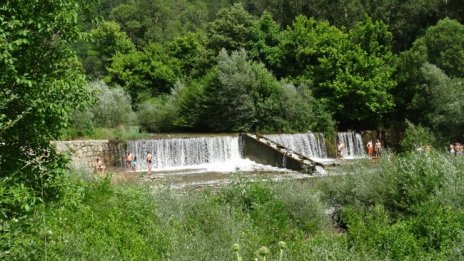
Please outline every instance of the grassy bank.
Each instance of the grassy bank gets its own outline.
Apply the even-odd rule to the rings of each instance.
[[[329,177],[318,181],[252,182],[242,179],[224,187],[200,190],[171,190],[167,188],[153,189],[142,183],[125,183],[111,184],[110,179],[79,178],[69,183],[68,192],[62,200],[46,206],[39,205],[25,218],[4,221],[2,227],[1,259],[53,259],[122,260],[126,259],[145,260],[237,260],[231,246],[237,242],[240,247],[239,253],[243,260],[252,260],[261,246],[268,246],[271,253],[267,260],[279,260],[280,250],[277,242],[285,240],[287,247],[283,252],[283,260],[345,260],[408,259],[457,260],[463,258],[464,233],[463,160],[438,154],[429,156],[411,154],[385,158],[373,172],[371,164],[355,165],[352,170],[355,174],[345,176]]]

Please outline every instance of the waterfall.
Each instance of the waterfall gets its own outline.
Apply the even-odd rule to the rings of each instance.
[[[343,152],[343,157],[346,158],[360,157],[364,155],[364,151],[363,146],[361,135],[357,133],[353,132],[338,132],[337,135],[337,142],[341,142],[345,144],[345,148]]]
[[[223,163],[229,161],[240,159],[238,136],[218,136],[216,137],[177,138],[171,139],[156,139],[128,141],[127,148],[127,152],[132,152],[137,158],[137,169],[142,170],[147,170],[146,154],[149,150],[153,155],[153,169],[161,169],[175,167],[185,167],[204,164]]]
[[[321,134],[309,133],[303,133],[299,134],[281,134],[263,135],[266,137],[290,149],[300,153],[310,158],[318,158],[320,159],[327,158],[327,152],[324,138]]]

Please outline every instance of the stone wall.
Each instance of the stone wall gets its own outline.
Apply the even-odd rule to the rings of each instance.
[[[67,153],[71,159],[71,167],[84,169],[93,170],[97,158],[102,159],[107,168],[118,168],[122,166],[122,159],[126,144],[122,141],[106,140],[75,140],[73,141],[54,141],[53,143],[59,153]]]
[[[362,131],[361,134],[363,142],[363,146],[366,151],[366,145],[369,140],[372,140],[374,144],[378,138],[381,142],[383,147],[386,148],[394,150],[398,150],[399,148],[399,144],[402,137],[401,135],[402,133],[397,130],[393,129],[388,129],[386,130],[370,130]]]

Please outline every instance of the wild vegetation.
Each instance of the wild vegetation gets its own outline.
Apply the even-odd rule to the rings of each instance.
[[[317,131],[329,133],[335,130],[395,129],[401,131],[407,126],[405,122],[430,128],[441,141],[461,139],[459,121],[454,121],[462,106],[463,48],[463,16],[456,1],[407,1],[385,0],[380,3],[371,1],[336,1],[332,3],[319,3],[315,1],[243,1],[237,4],[230,1],[178,1],[166,4],[162,1],[123,1],[105,0],[93,11],[102,18],[96,25],[83,23],[90,34],[89,41],[81,41],[75,46],[90,80],[102,80],[113,89],[120,85],[130,97],[132,108],[138,116],[136,124],[143,130],[153,132],[234,132],[239,131],[284,132]],[[79,126],[71,125],[70,136],[74,136]]]
[[[95,179],[91,174],[87,176],[76,175],[64,185],[66,193],[60,200],[52,203],[40,204],[30,209],[28,218],[16,218],[4,222],[2,228],[1,259],[73,259],[204,260],[236,260],[232,245],[239,244],[239,255],[246,261],[258,256],[256,252],[262,246],[266,246],[271,250],[267,260],[277,260],[280,254],[279,241],[286,242],[283,260],[302,260],[323,259],[346,260],[410,259],[433,260],[459,260],[464,257],[463,160],[452,156],[435,153],[429,155],[409,153],[402,156],[386,156],[379,165],[364,163],[349,167],[346,171],[352,174],[304,181],[260,182],[237,178],[230,186],[199,190],[177,190],[162,186],[154,189],[144,184],[128,183],[110,184],[110,178]]]
[[[94,180],[81,171],[74,173],[67,168],[68,159],[56,153],[50,140],[81,136],[99,137],[116,129],[123,135],[137,135],[135,131],[235,132],[240,131],[276,132],[317,131],[332,135],[335,130],[385,129],[392,128],[404,131],[403,150],[410,151],[423,141],[431,144],[462,139],[462,124],[464,61],[464,17],[460,0],[399,0],[275,1],[181,0],[177,1],[143,0],[104,0],[100,2],[79,0],[41,1],[7,0],[0,3],[0,239],[0,258],[8,260],[43,259],[153,259],[196,260],[253,258],[262,245],[269,247],[273,259],[282,253],[287,260],[332,259],[402,259],[463,260],[463,191],[462,158],[437,153],[425,154],[408,153],[384,158],[378,169],[368,165],[351,171],[351,175],[304,183],[250,183],[242,180],[229,187],[194,192],[147,188],[142,184],[111,185],[108,180]],[[289,248],[278,249],[281,239]]]

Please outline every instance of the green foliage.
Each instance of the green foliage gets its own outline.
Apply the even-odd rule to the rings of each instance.
[[[132,126],[136,121],[136,117],[133,111],[132,111],[130,98],[121,87],[116,87],[110,88],[103,81],[99,81],[89,84],[96,97],[96,104],[88,109],[92,112],[94,125],[97,127],[101,127],[112,128],[120,126]]]
[[[169,55],[179,60],[180,64],[180,69],[183,75],[194,78],[199,77],[205,72],[208,65],[208,56],[206,46],[206,38],[204,34],[200,33],[189,33],[184,36],[177,37],[168,44]]]
[[[152,97],[164,93],[168,93],[173,86],[179,76],[180,68],[177,59],[168,56],[162,46],[156,44],[152,44],[145,48],[143,52],[135,52],[127,54],[118,54],[113,57],[113,62],[110,68],[108,69],[111,77],[110,82],[121,85],[131,96],[134,108],[139,103]]]
[[[349,176],[329,179],[323,182],[324,197],[335,207],[335,216],[338,220],[339,224],[346,228],[348,244],[358,253],[369,253],[374,256],[390,259],[453,259],[462,257],[462,247],[458,247],[463,241],[462,228],[464,224],[462,217],[462,199],[457,199],[462,196],[462,162],[452,157],[433,152],[428,154],[421,154],[415,152],[397,156],[385,156],[378,168],[370,162],[348,170]]]
[[[381,206],[376,206],[372,209],[364,212],[346,211],[345,216],[348,228],[348,240],[361,252],[374,252],[376,256],[383,256],[387,259],[397,260],[398,259],[420,259],[424,258],[422,255],[421,243],[410,230],[406,223],[400,222],[393,224],[387,211]]]
[[[63,174],[66,161],[55,153],[49,142],[60,137],[63,130],[67,127],[70,113],[76,108],[81,107],[90,97],[90,93],[84,88],[85,82],[81,67],[70,45],[82,36],[78,27],[78,13],[87,5],[82,1],[66,0],[68,1],[26,1],[9,1],[1,3],[0,14],[0,69],[2,73],[0,77],[0,177],[7,181],[6,187],[11,186],[11,191],[16,190],[17,186],[24,186],[24,191],[31,191],[31,197],[46,199],[59,197],[60,191],[53,185],[54,179]]]
[[[315,69],[320,63],[320,59],[324,57],[334,57],[334,59],[341,56],[343,51],[343,47],[348,46],[347,36],[340,30],[324,21],[317,21],[312,18],[309,19],[301,15],[296,17],[292,25],[290,26],[282,33],[281,48],[284,54],[284,59],[279,69],[287,76],[297,80],[297,83],[304,82],[312,86],[316,72]],[[336,72],[327,70],[324,72],[333,74]],[[328,78],[324,74],[321,79]]]
[[[208,24],[207,28],[208,48],[213,50],[215,55],[222,49],[226,49],[227,51],[231,51],[245,49],[252,36],[251,28],[255,20],[243,7],[241,3],[235,3],[232,7],[220,10],[217,15],[217,18]]]
[[[371,210],[357,212],[351,209],[344,212],[348,224],[348,239],[358,251],[367,252],[374,252],[376,256],[383,256],[393,259],[453,259],[462,255],[458,245],[462,243],[464,239],[463,235],[458,231],[462,231],[464,224],[462,221],[463,211],[442,206],[430,205],[424,205],[419,208],[417,215],[406,219],[393,222],[387,211],[381,206],[376,206]]]
[[[98,27],[90,31],[90,35],[94,41],[90,45],[87,55],[85,58],[84,65],[86,69],[87,75],[93,78],[101,78],[107,75],[107,68],[111,65],[113,56],[114,56],[118,53],[125,54],[135,51],[135,46],[124,32],[121,32],[120,26],[116,22],[110,21],[103,21]]]
[[[172,190],[160,183],[156,190],[142,183],[111,185],[111,176],[101,179],[87,173],[73,173],[60,181],[64,193],[58,202],[44,206],[39,203],[31,208],[30,216],[1,222],[0,230],[0,259],[66,259],[115,259],[232,260],[238,256],[246,260],[256,257],[261,246],[268,246],[266,260],[281,260],[282,239],[286,244],[283,260],[317,260],[321,259],[348,260],[412,259],[439,260],[461,259],[464,227],[462,169],[464,162],[454,157],[432,154],[426,157],[409,153],[406,158],[389,158],[378,167],[370,162],[364,169],[358,168],[347,176],[327,177],[305,181],[253,181],[245,179],[236,179],[230,184],[212,189]],[[320,184],[331,184],[340,195],[338,200],[321,201],[318,191]],[[399,215],[388,203],[400,198],[407,200],[419,195],[421,200],[407,202],[409,215]],[[336,215],[341,209],[341,219],[347,230],[332,226],[328,211]],[[429,183],[436,170],[439,177],[441,185],[425,189],[424,184]],[[234,242],[240,245],[235,253],[229,249]],[[23,198],[18,189],[16,205]],[[0,182],[0,192],[4,191],[4,183]],[[394,192],[403,194],[397,198]],[[397,183],[396,188],[389,179]],[[352,184],[346,187],[348,179]],[[399,164],[395,170],[389,170]]]
[[[95,136],[97,128],[114,128],[118,127],[122,128],[131,126],[136,123],[136,116],[132,109],[131,105],[130,98],[121,87],[110,88],[102,81],[96,81],[87,84],[87,89],[93,94],[93,103],[88,105],[83,109],[74,110],[71,116],[69,127],[67,131],[69,137]]]
[[[299,15],[295,20],[292,26],[285,30],[281,46],[285,54],[285,58],[281,69],[298,82],[307,83],[310,88],[314,90],[315,97],[322,100],[329,110],[334,113],[342,128],[351,128],[356,129],[377,127],[380,123],[379,119],[393,108],[393,98],[389,92],[396,84],[391,79],[393,68],[391,64],[393,57],[390,45],[391,36],[384,24],[380,22],[374,22],[370,19],[357,23],[347,34],[325,22],[320,22]]]
[[[273,19],[270,13],[264,12],[260,19],[256,22],[252,28],[250,45],[249,48],[249,54],[251,58],[258,61],[262,63],[277,76],[281,76],[280,71],[276,68],[280,68],[283,56],[281,48],[279,46],[281,40],[281,36],[280,27]]]
[[[283,106],[283,112],[285,120],[282,127],[280,129],[276,129],[275,131],[294,132],[304,132],[308,130],[316,132],[332,132],[335,128],[335,123],[331,114],[329,111],[321,101],[314,98],[311,91],[304,86],[296,87],[289,83],[281,82],[281,84],[283,91],[281,98]]]
[[[192,129],[202,131],[207,131],[207,117],[206,115],[208,111],[207,106],[207,98],[204,92],[204,86],[214,79],[217,74],[217,70],[212,70],[200,80],[191,82],[189,86],[180,83],[176,85],[172,92],[171,106],[176,112],[175,117],[172,122],[173,126],[183,129]]]
[[[175,98],[168,96],[159,96],[157,99],[148,101],[141,104],[137,113],[137,117],[140,125],[143,130],[151,132],[164,132],[176,130],[172,123],[178,119],[178,115],[177,110],[173,105],[172,100]]]
[[[416,126],[410,122],[406,120],[406,128],[404,132],[404,135],[400,143],[401,146],[404,151],[413,151],[418,150],[419,146],[423,147],[424,146],[435,146],[436,140],[432,132],[427,128],[420,125]]]
[[[424,64],[422,69],[424,74],[426,88],[428,92],[426,97],[428,98],[429,112],[425,118],[433,129],[445,137],[460,139],[463,137],[459,130],[464,126],[461,122],[457,120],[464,111],[464,101],[463,103],[464,94],[462,86],[463,84],[462,79],[459,78],[449,79],[441,70],[434,66],[429,64]]]
[[[429,27],[423,37],[427,52],[428,61],[442,69],[445,73],[447,75],[451,77],[464,77],[464,25],[455,20],[447,19],[440,20],[435,26]]]
[[[182,0],[178,1],[144,0],[139,1],[128,1],[111,10],[110,17],[119,23],[127,34],[137,46],[141,49],[153,42],[162,42],[166,40],[170,40],[181,34],[203,28],[206,22],[208,14],[207,6],[201,1],[192,1]]]
[[[332,57],[322,58],[322,71],[327,75],[326,69],[332,68],[338,72],[332,78],[329,76],[320,80],[320,84],[315,86],[315,93],[324,93],[323,99],[328,101],[328,107],[333,109],[337,119],[341,122],[342,126],[348,124],[349,127],[358,128],[368,128],[372,126],[376,127],[381,123],[380,118],[391,110],[394,106],[393,99],[389,91],[397,84],[391,79],[393,68],[391,64],[393,59],[390,43],[391,39],[391,35],[384,24],[380,22],[373,22],[369,18],[362,22],[358,22],[349,32],[349,37],[351,45],[344,55],[335,60]]]
[[[308,95],[297,98],[296,90],[289,86],[285,88],[260,64],[248,61],[245,51],[233,52],[229,56],[223,49],[218,58],[218,74],[206,86],[204,91],[207,98],[208,114],[208,124],[215,131],[246,131],[307,130],[312,125],[311,118],[307,117],[311,110],[305,110],[312,106],[305,104],[310,102]],[[301,105],[305,107],[296,109],[294,105]]]
[[[376,205],[382,205],[395,218],[414,216],[418,207],[433,201],[444,202],[449,205],[460,206],[460,200],[456,201],[456,197],[463,192],[459,189],[454,189],[462,183],[459,176],[461,164],[444,155],[432,151],[431,154],[407,153],[401,156],[384,156],[380,166],[373,174],[371,169],[372,165],[359,166],[349,171],[352,175],[341,178],[339,185],[334,186],[327,183],[325,198],[335,206],[351,205],[364,209],[368,209]],[[454,184],[449,188],[450,184]]]
[[[428,29],[423,37],[417,39],[411,49],[401,54],[399,59],[395,76],[398,80],[398,88],[394,93],[398,106],[399,118],[403,115],[415,123],[420,123],[429,127],[440,135],[449,139],[461,138],[458,129],[462,128],[459,122],[455,120],[462,111],[462,93],[461,89],[462,75],[462,43],[461,36],[464,27],[454,20],[444,19]]]

